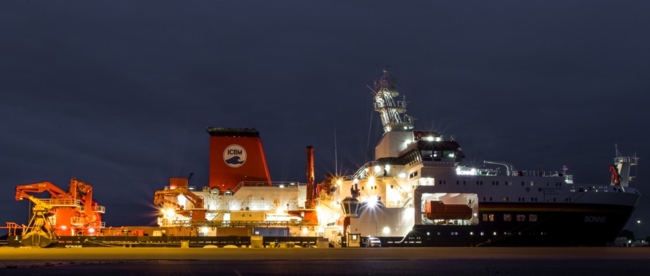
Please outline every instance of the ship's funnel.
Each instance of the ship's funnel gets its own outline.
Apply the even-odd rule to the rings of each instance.
[[[258,131],[251,129],[220,128],[208,127],[207,131],[210,135],[209,186],[213,189],[217,189],[223,192],[230,191],[235,192],[241,182],[257,182],[256,185],[263,184],[271,185],[271,181],[261,140]]]
[[[314,185],[314,174],[315,176],[314,167],[314,148],[311,146],[307,146],[307,164],[306,171],[307,193],[307,197],[306,208],[310,209],[314,207],[314,192],[315,194]]]

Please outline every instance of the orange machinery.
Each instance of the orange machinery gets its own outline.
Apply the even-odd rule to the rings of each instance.
[[[41,182],[16,186],[16,192],[15,199],[19,201],[25,198],[30,198],[31,194],[37,194],[47,192],[50,194],[50,199],[39,199],[53,208],[49,211],[53,214],[48,217],[56,235],[61,236],[88,235],[96,235],[102,226],[101,219],[101,215],[104,211],[104,207],[99,205],[92,200],[92,189],[91,185],[82,181],[72,178],[69,185],[70,191],[66,192],[50,182]]]
[[[204,200],[188,189],[188,180],[185,178],[170,178],[170,185],[168,189],[156,191],[154,195],[154,204],[161,207],[164,210],[172,209],[174,213],[181,214],[185,216],[191,216],[191,221],[205,221],[207,211],[204,207]],[[183,209],[183,206],[171,200],[166,199],[166,197],[172,197],[176,198],[180,195],[184,196],[192,204],[192,208]]]

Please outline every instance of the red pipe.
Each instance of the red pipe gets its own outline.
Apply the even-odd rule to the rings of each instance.
[[[309,209],[314,208],[314,192],[315,194],[314,185],[314,150],[313,146],[307,146],[307,165],[306,169],[307,191],[307,197],[306,208]]]

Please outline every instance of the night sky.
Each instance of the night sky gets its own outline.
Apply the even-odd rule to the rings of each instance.
[[[650,17],[649,1],[418,1],[407,4],[390,1],[290,1],[157,1],[133,3],[129,1],[17,1],[0,3],[0,189],[0,221],[28,222],[27,202],[14,201],[14,186],[48,180],[65,189],[72,176],[93,184],[96,200],[106,207],[107,226],[154,224],[153,192],[168,184],[168,177],[185,177],[194,170],[193,186],[208,185],[208,126],[254,128],[260,131],[273,181],[305,181],[306,146],[314,145],[317,181],[335,170],[334,145],[336,131],[339,171],[351,173],[370,158],[381,133],[379,117],[371,110],[370,86],[386,65],[397,78],[418,129],[431,129],[456,137],[466,155],[465,165],[479,165],[484,160],[507,161],[520,170],[560,170],[565,164],[577,183],[608,185],[610,178],[608,167],[613,161],[616,143],[623,154],[637,154],[641,159],[634,187],[650,195],[650,174],[643,158],[650,158],[650,94]],[[650,199],[642,198],[627,227],[646,236],[650,234]]]

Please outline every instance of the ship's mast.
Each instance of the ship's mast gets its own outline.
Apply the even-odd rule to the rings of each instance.
[[[403,101],[397,101],[393,99],[399,95],[396,78],[390,76],[387,69],[384,69],[382,77],[378,80],[375,81],[375,89],[373,90],[374,108],[380,114],[384,131],[385,134],[392,131],[409,130],[413,129],[413,124],[414,118],[406,114],[406,107],[407,103],[403,97]]]

